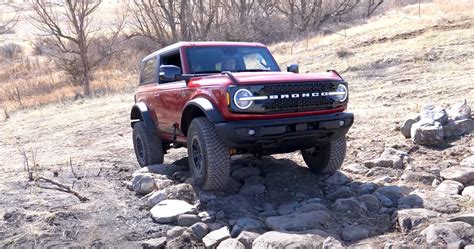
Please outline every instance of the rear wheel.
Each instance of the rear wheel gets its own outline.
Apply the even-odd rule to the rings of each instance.
[[[332,141],[327,144],[319,145],[307,150],[302,150],[301,153],[305,162],[310,170],[315,173],[326,174],[332,174],[341,168],[343,162],[345,157],[346,151],[346,136],[342,136]]]
[[[187,136],[187,141],[188,157],[190,168],[194,183],[196,186],[201,187],[206,190],[216,190],[224,187],[230,174],[230,159],[229,150],[217,133],[213,124],[204,117],[199,117],[192,120]]]
[[[156,133],[156,132],[146,127],[143,122],[137,122],[133,127],[133,143],[136,157],[139,164],[142,167],[154,164],[158,164],[163,163],[164,157],[163,152],[163,148],[162,143],[160,137]]]

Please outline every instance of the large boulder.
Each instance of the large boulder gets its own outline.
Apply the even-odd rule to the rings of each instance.
[[[425,223],[431,218],[437,217],[438,213],[434,211],[421,208],[416,208],[412,209],[405,209],[397,211],[396,215],[397,217],[397,221],[402,232],[408,232],[413,229],[420,226]]]
[[[469,186],[465,188],[464,188],[462,192],[462,196],[472,199],[474,199],[474,186]]]
[[[474,130],[474,120],[472,119],[461,119],[463,120],[459,120],[451,121],[451,120],[444,125],[444,136],[446,137],[455,136],[459,136],[470,133]]]
[[[246,231],[259,232],[264,231],[266,228],[264,223],[258,220],[250,218],[241,218],[236,221],[236,222],[232,229],[231,233],[232,237],[237,237],[242,231]]]
[[[455,104],[450,108],[448,110],[448,116],[453,120],[458,120],[467,119],[471,118],[471,107],[467,104],[467,100],[464,100]]]
[[[451,180],[459,182],[467,186],[472,182],[474,181],[474,167],[469,167],[455,166],[442,170],[439,175],[443,178],[447,180]]]
[[[474,167],[474,155],[467,157],[463,159],[460,163],[461,166],[470,167]]]
[[[270,217],[266,218],[265,222],[268,228],[272,230],[279,231],[300,231],[321,228],[324,224],[328,222],[330,218],[330,214],[326,211],[320,210],[322,211],[314,211],[302,213],[296,213],[284,216]]]
[[[164,200],[157,204],[150,210],[153,220],[159,223],[171,223],[177,221],[178,216],[182,214],[189,213],[195,213],[195,207],[184,201],[172,199],[167,199],[169,200]]]
[[[424,106],[420,112],[420,119],[426,119],[430,120],[444,124],[448,119],[448,115],[446,111],[443,107],[435,105],[428,105]]]
[[[451,244],[452,245],[461,245],[466,244],[473,241],[474,235],[474,228],[470,224],[463,222],[458,221],[456,222],[448,222],[432,224],[422,231],[421,234],[425,235],[426,243],[434,245],[441,243],[448,245],[449,248]]]
[[[422,190],[415,190],[408,196],[401,198],[398,203],[398,207],[414,207],[421,208],[423,207],[427,209],[432,210],[443,213],[452,213],[459,212],[461,208],[457,200],[453,196],[442,193]]]
[[[323,236],[316,234],[303,234],[287,233],[274,231],[270,231],[258,237],[253,243],[252,247],[255,248],[321,248],[323,244],[325,238]]]
[[[412,125],[411,132],[411,138],[414,143],[422,145],[438,145],[443,142],[444,134],[444,130],[442,124],[439,122],[434,122],[429,119],[422,119],[416,123]]]
[[[408,117],[403,123],[400,127],[400,130],[402,134],[405,138],[410,138],[411,136],[411,129],[412,125],[420,120],[420,116],[418,115],[414,116],[416,117]]]

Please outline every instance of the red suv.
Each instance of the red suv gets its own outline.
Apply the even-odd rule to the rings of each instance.
[[[140,72],[140,83],[135,96],[135,104],[131,111],[131,125],[133,129],[133,141],[137,160],[141,166],[162,163],[164,155],[170,148],[187,147],[189,164],[195,185],[208,189],[219,189],[225,185],[230,172],[230,159],[232,155],[247,153],[266,155],[277,153],[286,153],[300,150],[305,162],[310,170],[317,173],[333,173],[340,168],[345,157],[346,145],[345,135],[353,123],[353,114],[346,111],[348,100],[348,85],[336,71],[317,73],[298,74],[298,65],[292,64],[287,67],[287,72],[282,72],[270,52],[264,45],[257,43],[221,42],[180,42],[159,50],[147,56],[142,60]]]

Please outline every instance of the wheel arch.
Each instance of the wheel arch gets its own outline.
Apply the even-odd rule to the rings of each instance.
[[[141,102],[135,104],[132,108],[130,116],[131,120],[131,127],[133,128],[135,124],[136,123],[140,121],[144,122],[145,126],[149,129],[155,129],[155,123],[151,115],[150,111],[145,103]]]
[[[188,102],[183,109],[182,114],[180,126],[181,130],[185,136],[187,136],[187,132],[190,124],[193,119],[197,117],[206,117],[211,123],[215,123],[224,121],[222,116],[217,107],[209,100],[203,97],[199,97]]]

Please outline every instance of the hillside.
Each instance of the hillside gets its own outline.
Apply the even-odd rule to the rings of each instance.
[[[448,167],[458,165],[464,158],[474,155],[473,133],[448,140],[440,147],[419,146],[404,138],[397,129],[407,116],[419,112],[424,105],[430,103],[448,107],[464,99],[474,108],[474,22],[473,3],[448,4],[423,4],[423,14],[418,18],[418,6],[409,6],[371,19],[365,24],[324,36],[313,37],[302,41],[276,44],[270,47],[280,65],[299,63],[301,72],[313,72],[337,69],[350,85],[350,99],[349,110],[355,114],[356,120],[348,135],[348,153],[339,179],[310,175],[305,169],[300,153],[283,154],[272,157],[234,159],[233,167],[252,165],[258,168],[266,182],[266,191],[262,198],[252,199],[226,193],[215,193],[214,206],[207,204],[207,211],[224,210],[224,218],[214,223],[231,226],[240,218],[257,213],[268,203],[275,209],[288,202],[308,203],[318,197],[330,215],[326,222],[316,236],[330,235],[343,241],[344,245],[365,248],[401,243],[413,246],[427,243],[419,232],[428,226],[457,216],[462,213],[473,213],[474,200],[459,195],[435,201],[437,205],[456,206],[455,211],[439,212],[423,221],[421,225],[408,232],[402,232],[396,221],[397,206],[384,207],[379,203],[376,210],[354,218],[356,207],[346,204],[338,209],[334,192],[345,189],[340,199],[351,196],[358,197],[353,190],[373,183],[380,193],[387,186],[396,186],[399,195],[406,197],[408,190],[418,190],[428,195],[434,193],[433,181],[441,179],[439,172]],[[127,93],[92,99],[84,99],[14,112],[11,117],[0,122],[0,191],[4,194],[0,200],[0,247],[94,246],[137,247],[145,240],[164,236],[171,226],[153,222],[143,200],[127,187],[127,183],[138,168],[132,147],[129,111],[133,101],[133,94]],[[356,172],[353,167],[380,156],[387,146],[407,152],[409,158],[404,169],[387,169],[378,171]],[[89,202],[81,203],[73,195],[59,191],[44,183],[29,182],[25,168],[25,156],[39,173],[67,184],[90,198]],[[360,226],[375,228],[365,235],[349,241],[340,231]],[[165,155],[165,162],[170,164],[187,156],[183,148]],[[418,176],[407,180],[406,175]],[[472,237],[464,240],[473,244]],[[230,219],[228,212],[236,216]]]

